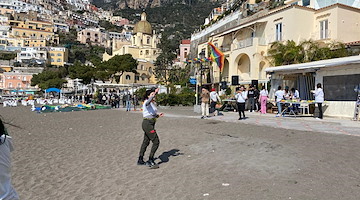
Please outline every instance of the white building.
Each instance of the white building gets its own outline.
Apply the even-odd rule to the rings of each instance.
[[[47,63],[48,59],[48,51],[46,48],[42,47],[24,47],[26,48],[21,48],[21,52],[17,53],[17,61],[23,63],[34,61],[37,63],[35,64],[43,64]]]
[[[14,12],[20,13],[18,12],[23,12],[36,11],[36,12],[44,14],[44,13],[49,14],[52,12],[46,9],[41,6],[34,4],[30,4],[22,1],[16,0],[0,0],[0,8],[12,9],[16,11]]]

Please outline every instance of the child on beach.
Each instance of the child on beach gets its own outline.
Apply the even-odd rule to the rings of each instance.
[[[13,149],[12,143],[12,139],[11,137],[7,135],[7,132],[3,122],[0,117],[0,199],[18,200],[19,199],[18,195],[12,186],[11,183],[10,168],[11,170],[11,160],[10,153]]]
[[[158,114],[157,109],[155,105],[155,97],[159,90],[159,88],[155,89],[147,90],[144,97],[143,110],[143,117],[142,128],[144,132],[144,139],[140,149],[139,158],[137,164],[139,165],[143,165],[147,164],[148,166],[152,168],[158,166],[155,162],[154,156],[156,151],[158,148],[160,143],[159,138],[155,129],[155,125],[157,118],[161,117],[165,114],[161,113]],[[153,143],[149,157],[149,160],[145,163],[143,159],[146,149],[150,143],[151,140]]]

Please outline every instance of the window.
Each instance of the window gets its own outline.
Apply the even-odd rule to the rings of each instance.
[[[26,81],[26,76],[23,76],[23,79],[21,80]]]
[[[142,53],[144,52],[140,51],[140,55],[144,54]]]
[[[309,6],[310,4],[310,0],[302,0],[302,6]]]
[[[51,58],[51,62],[54,62],[54,60],[55,59]]]
[[[8,86],[10,88],[12,88],[12,83],[9,83]]]
[[[275,32],[276,39],[275,37],[276,41],[281,41],[282,39],[282,23],[279,23],[275,25],[276,27],[276,34]]]
[[[126,75],[126,80],[131,80],[131,76],[130,75]]]
[[[324,21],[320,21],[320,39],[327,39],[328,37],[328,20],[322,20]]]
[[[140,77],[139,76],[135,76],[135,80],[138,81],[140,80]]]
[[[60,53],[58,53],[57,56],[62,56],[62,54]]]
[[[150,44],[150,37],[147,37],[147,44]]]
[[[149,55],[149,50],[146,50],[146,55]]]
[[[21,88],[21,83],[18,83],[17,86],[19,88]]]
[[[62,60],[61,59],[57,59],[57,62],[61,62]]]
[[[256,32],[252,31],[250,37],[253,38],[255,37],[255,33]]]
[[[56,55],[53,53],[50,54],[52,57]]]

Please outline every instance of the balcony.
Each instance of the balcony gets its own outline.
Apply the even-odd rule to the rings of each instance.
[[[229,46],[224,46],[226,47],[222,47],[219,49],[223,52],[226,52],[231,51],[231,47]]]
[[[234,50],[236,50],[248,47],[253,46],[253,38],[249,38],[242,40],[237,43]]]

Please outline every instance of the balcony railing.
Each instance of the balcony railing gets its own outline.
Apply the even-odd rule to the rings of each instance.
[[[219,49],[223,52],[227,52],[231,50],[231,48],[229,47],[222,47]]]
[[[235,50],[244,48],[249,47],[253,45],[253,38],[249,38],[239,41],[237,45],[236,46]]]

